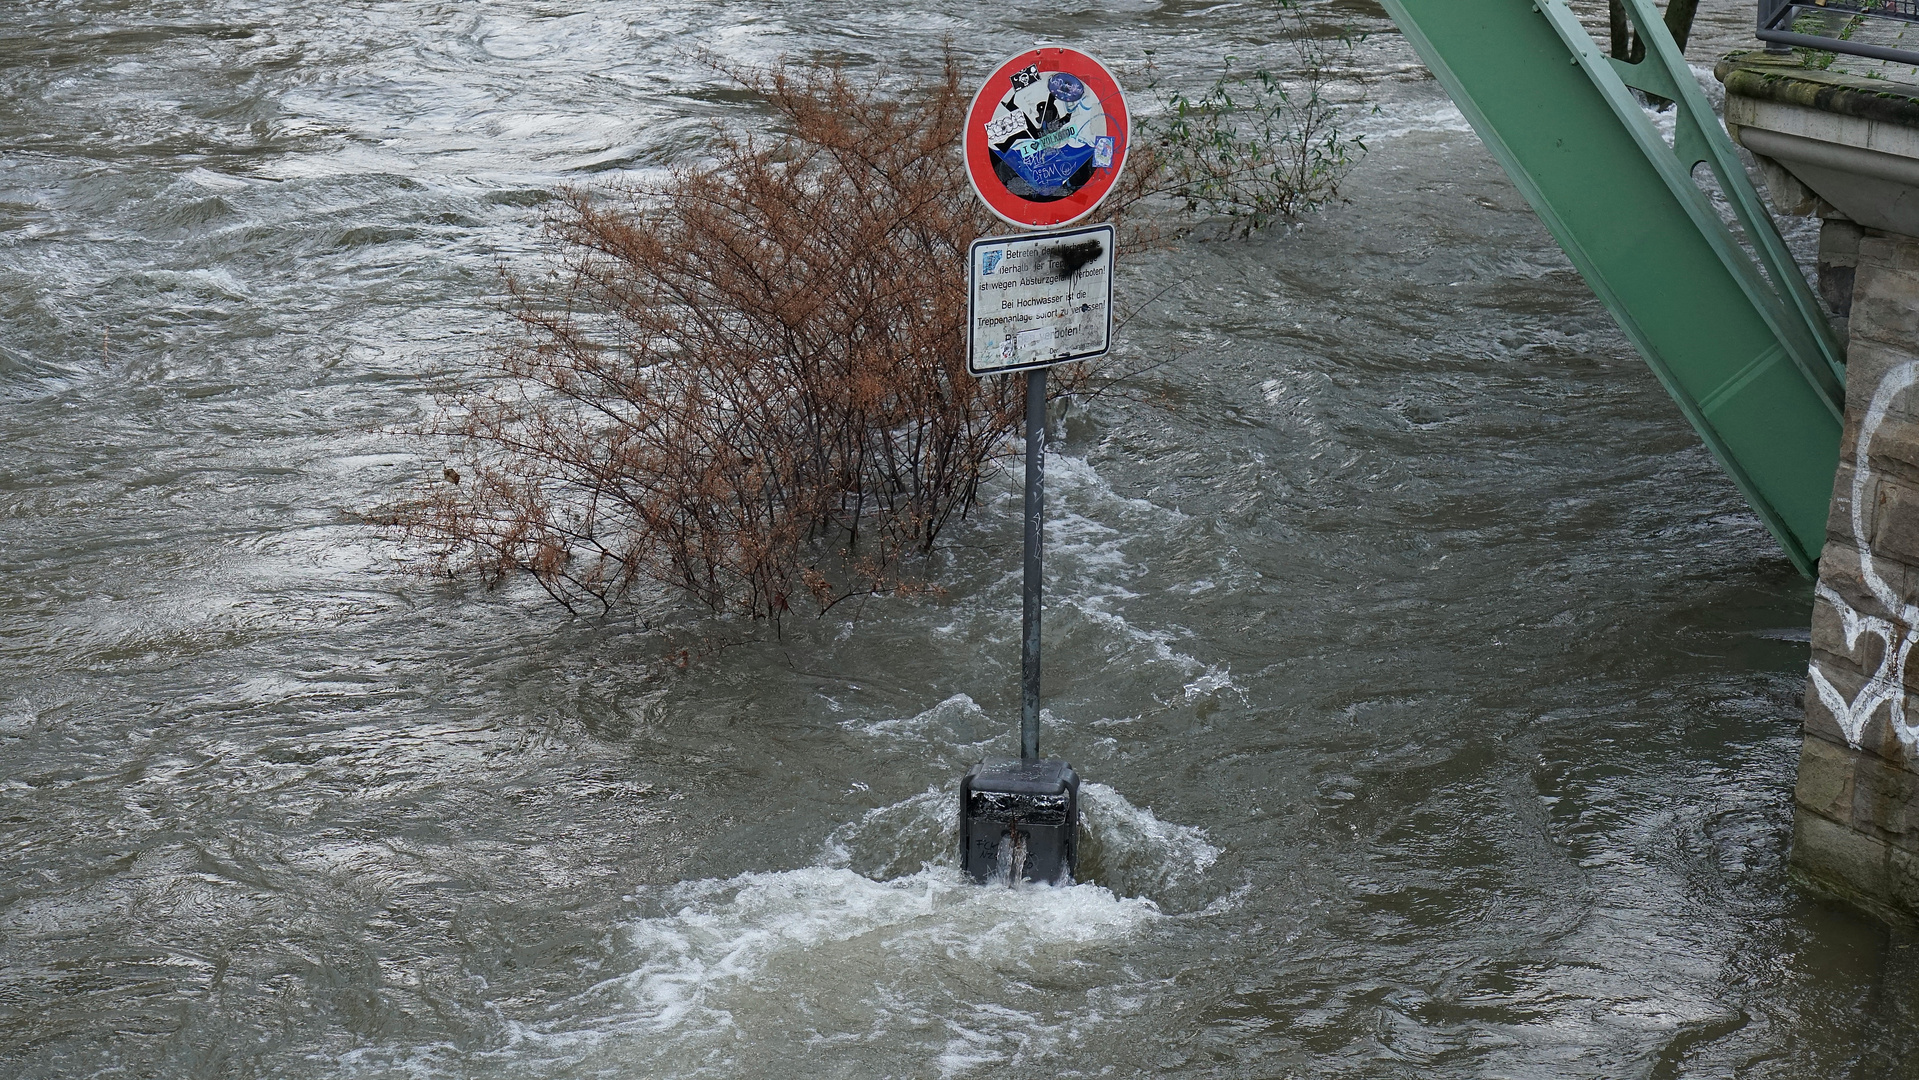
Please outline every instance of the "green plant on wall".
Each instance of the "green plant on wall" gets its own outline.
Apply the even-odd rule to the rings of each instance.
[[[1800,14],[1794,21],[1793,30],[1799,33],[1822,37],[1832,37],[1838,40],[1850,40],[1863,23],[1863,17],[1858,15],[1846,17],[1838,13],[1815,12]],[[1804,67],[1816,70],[1829,70],[1837,58],[1834,52],[1797,47],[1793,50]]]

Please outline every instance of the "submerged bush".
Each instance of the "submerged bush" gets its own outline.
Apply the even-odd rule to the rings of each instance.
[[[1341,182],[1366,146],[1348,124],[1361,103],[1339,100],[1331,94],[1337,65],[1350,59],[1355,40],[1343,31],[1326,38],[1306,25],[1294,0],[1277,0],[1278,36],[1292,53],[1287,70],[1235,70],[1233,57],[1225,57],[1219,75],[1196,97],[1153,80],[1147,88],[1164,103],[1164,113],[1145,118],[1140,125],[1155,153],[1154,189],[1179,201],[1186,212],[1224,219],[1243,236],[1277,221],[1296,219],[1338,198]]]
[[[493,581],[524,571],[567,605],[608,599],[642,580],[675,587],[715,610],[778,617],[804,598],[822,609],[851,594],[919,588],[908,568],[971,503],[1023,417],[1020,379],[971,377],[963,359],[967,245],[994,225],[966,182],[958,143],[969,92],[952,64],[931,85],[856,85],[838,70],[737,75],[771,107],[784,134],[764,141],[719,135],[708,164],[678,169],[663,185],[606,196],[575,189],[549,224],[564,263],[545,288],[514,287],[519,338],[498,354],[494,378],[455,400],[433,432],[450,440],[455,466],[387,519],[446,571],[477,571]],[[1071,393],[1086,373],[1070,366],[1053,381],[1053,393]],[[1138,182],[1113,198],[1117,215],[1140,193]]]
[[[526,573],[569,608],[610,600],[640,582],[676,588],[714,610],[775,619],[804,603],[822,611],[848,596],[929,588],[919,571],[940,534],[967,511],[1023,421],[1022,378],[974,378],[965,370],[965,252],[980,234],[1009,231],[980,206],[966,178],[959,143],[971,91],[951,61],[939,79],[853,82],[839,69],[731,73],[770,108],[779,136],[760,139],[716,133],[706,163],[677,169],[660,185],[609,193],[569,190],[548,222],[558,262],[545,283],[510,282],[517,333],[429,430],[451,450],[442,475],[382,519],[444,573],[476,572],[491,583]],[[1146,235],[1124,221],[1147,195],[1194,191],[1179,140],[1156,146],[1147,125],[1101,218],[1122,224],[1122,247]],[[1065,365],[1048,380],[1052,396],[1086,390],[1092,374],[1082,365]],[[1305,208],[1321,189],[1310,185],[1283,212]],[[1281,138],[1277,112],[1259,138]]]

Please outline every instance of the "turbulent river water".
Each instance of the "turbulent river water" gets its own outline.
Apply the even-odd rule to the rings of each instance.
[[[1047,744],[1088,777],[1088,881],[1062,890],[967,888],[954,870],[951,792],[972,760],[1011,750],[1017,710],[1018,503],[1006,477],[946,549],[943,599],[886,599],[770,636],[738,624],[707,628],[742,642],[677,671],[660,660],[697,618],[645,597],[607,617],[570,618],[535,591],[408,577],[357,516],[439,470],[431,452],[399,435],[501,334],[499,267],[538,273],[543,206],[558,187],[643,176],[695,153],[711,122],[753,124],[756,108],[702,60],[838,59],[859,70],[933,71],[945,40],[972,73],[1042,36],[1201,81],[1227,56],[1281,63],[1270,7],[1168,0],[1026,9],[1014,5],[506,0],[493,3],[5,0],[0,35],[0,1074],[23,1077],[789,1077],[793,1076],[1812,1077],[1915,1075],[1914,965],[1904,941],[1793,886],[1785,869],[1810,594],[1391,24],[1361,2],[1312,7],[1315,25],[1353,24],[1377,113],[1356,119],[1371,147],[1339,207],[1248,241],[1189,241],[1125,262],[1121,297],[1149,303],[1123,334],[1132,356],[1177,356],[1139,385],[1158,405],[1100,400],[1066,414],[1050,483]],[[1695,59],[1744,43],[1748,9],[1709,3]]]

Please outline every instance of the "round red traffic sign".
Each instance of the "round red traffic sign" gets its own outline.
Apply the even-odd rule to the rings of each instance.
[[[969,109],[963,139],[968,175],[978,195],[996,215],[1015,225],[1038,228],[1063,225],[1083,218],[1110,192],[1120,176],[1130,140],[1130,119],[1118,82],[1097,59],[1073,49],[1048,47],[1030,50],[1003,61],[986,80]]]

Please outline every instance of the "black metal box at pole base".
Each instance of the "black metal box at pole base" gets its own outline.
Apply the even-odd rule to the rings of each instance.
[[[988,759],[971,768],[960,786],[960,841],[962,868],[975,882],[1025,880],[1055,884],[1071,884],[1077,863],[1079,777],[1069,764],[1059,759]]]

